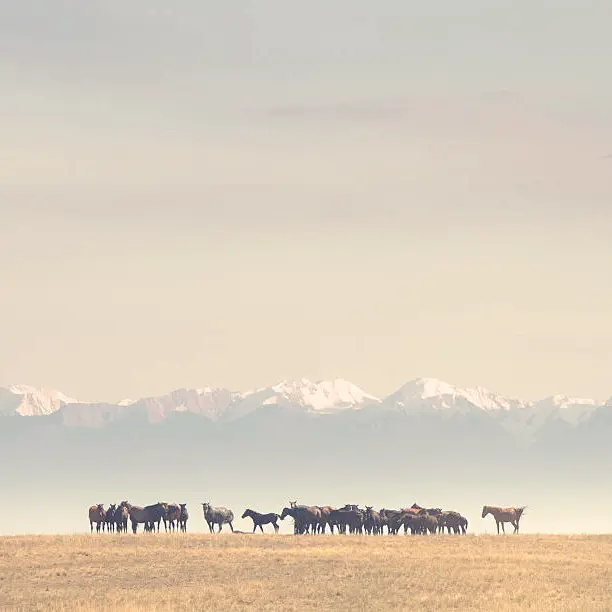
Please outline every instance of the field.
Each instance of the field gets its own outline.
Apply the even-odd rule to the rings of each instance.
[[[612,610],[612,536],[548,536],[544,535],[404,537],[209,535],[92,535],[0,537],[0,609],[5,610],[328,610],[416,609],[421,610]]]

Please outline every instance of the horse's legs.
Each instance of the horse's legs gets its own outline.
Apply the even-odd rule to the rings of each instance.
[[[505,525],[503,521],[501,523],[503,533],[505,536]]]
[[[276,521],[274,521],[273,524],[274,530],[275,528],[275,533],[278,533],[279,529],[279,527]]]
[[[500,532],[500,523],[497,519],[496,522],[497,530],[498,536]]]
[[[233,526],[231,520],[229,523],[230,528],[233,534],[234,531]]]

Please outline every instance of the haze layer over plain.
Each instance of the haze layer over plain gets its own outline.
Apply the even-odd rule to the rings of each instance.
[[[612,47],[606,28],[612,11],[607,3],[544,2],[450,3],[314,1],[300,7],[279,2],[103,2],[25,0],[0,5],[0,74],[3,83],[0,164],[0,278],[2,282],[0,384],[23,382],[58,388],[81,398],[114,400],[204,383],[246,389],[261,379],[345,376],[381,396],[414,376],[437,376],[466,386],[481,383],[505,393],[533,399],[554,391],[605,398],[609,395],[612,290],[609,281],[612,178],[612,85],[605,75]]]

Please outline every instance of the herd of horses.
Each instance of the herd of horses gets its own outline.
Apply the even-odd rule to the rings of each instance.
[[[297,505],[297,501],[291,501],[289,506],[284,508],[280,515],[274,512],[260,513],[249,508],[244,511],[242,518],[250,518],[253,523],[253,533],[259,528],[262,533],[264,525],[271,525],[277,534],[279,530],[278,521],[291,516],[294,526],[294,534],[325,534],[329,528],[330,533],[351,534],[383,535],[385,527],[388,535],[396,535],[403,529],[404,534],[421,535],[443,533],[467,535],[468,520],[457,511],[438,508],[424,508],[415,503],[410,507],[397,510],[383,508],[377,511],[371,506],[346,505],[342,507]],[[159,532],[162,520],[166,531],[177,531],[186,532],[189,515],[185,504],[159,502],[146,506],[135,506],[124,500],[119,504],[112,504],[105,511],[103,503],[89,507],[89,521],[92,534],[95,524],[97,532],[127,532],[129,521],[133,534],[137,533],[138,525],[142,524],[145,532]],[[483,506],[481,518],[492,515],[496,522],[498,535],[501,527],[505,535],[504,523],[510,523],[514,528],[514,533],[519,533],[519,522],[526,507],[511,507]],[[202,504],[203,516],[212,534],[217,525],[219,534],[221,530],[226,523],[234,534],[234,513],[226,507],[214,507],[208,502]]]

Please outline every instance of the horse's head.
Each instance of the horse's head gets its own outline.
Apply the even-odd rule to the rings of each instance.
[[[297,500],[293,501],[289,501],[290,505],[291,508],[295,508],[297,505]]]
[[[210,511],[211,507],[210,503],[206,502],[203,502],[202,505],[204,514],[205,514]]]
[[[116,504],[110,504],[109,507],[108,512],[110,513],[114,513],[117,507]]]
[[[179,503],[180,508],[182,511],[186,510],[186,504],[184,503],[180,504]]]
[[[422,510],[423,508],[419,505],[416,503],[412,503],[414,504],[410,507],[413,509],[418,510]]]
[[[243,518],[243,519],[249,516],[253,512],[249,509],[246,509],[243,514],[241,518]]]
[[[97,510],[102,513],[104,512],[104,504],[97,504]]]
[[[288,516],[292,516],[292,512],[293,508],[289,508],[285,507],[282,512],[280,516],[280,519],[283,520]]]
[[[490,508],[487,506],[483,506],[482,513],[481,517],[484,519],[490,512]]]

